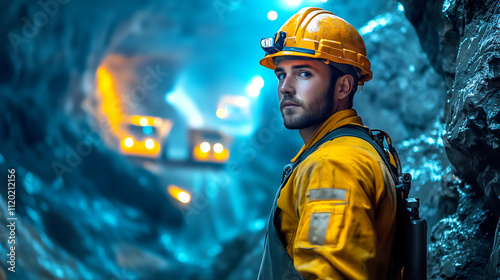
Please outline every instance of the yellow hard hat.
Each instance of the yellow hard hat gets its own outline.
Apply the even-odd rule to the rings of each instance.
[[[261,46],[266,53],[265,57],[260,60],[260,64],[273,70],[277,68],[273,60],[278,57],[287,56],[297,56],[316,59],[323,59],[329,62],[352,65],[357,68],[358,76],[358,84],[363,85],[365,81],[371,80],[372,76],[371,65],[366,56],[366,48],[363,39],[354,27],[343,19],[328,11],[318,8],[308,7],[310,8],[303,8],[284,23],[274,37],[261,39]]]

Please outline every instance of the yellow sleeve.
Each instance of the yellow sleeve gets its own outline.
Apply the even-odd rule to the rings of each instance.
[[[375,188],[384,188],[384,178],[380,167],[376,160],[362,155],[358,156],[347,152],[340,160],[324,157],[310,161],[302,167],[302,176],[297,178],[294,184],[298,192],[306,193],[298,196],[298,206],[299,222],[293,246],[293,254],[294,264],[298,272],[306,279],[375,279],[377,272],[377,227],[375,223],[377,207],[377,194]]]

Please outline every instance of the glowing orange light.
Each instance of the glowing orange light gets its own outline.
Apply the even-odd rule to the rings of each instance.
[[[210,144],[207,143],[208,142],[204,142],[199,145],[193,148],[193,156],[198,160],[207,160],[210,154],[209,152],[210,148]],[[207,150],[207,146],[208,144],[208,148]],[[205,145],[202,144],[206,143]]]
[[[186,204],[187,202],[188,204],[191,199],[191,195],[186,191],[174,185],[169,185],[168,188],[168,193],[173,197],[179,201]]]
[[[219,153],[214,153],[213,156],[216,161],[223,162],[227,161],[229,158],[229,153],[228,149],[224,149]]]
[[[117,105],[120,104],[120,100],[116,91],[115,86],[112,75],[107,69],[103,67],[99,67],[96,74],[97,76],[97,88],[101,94],[102,100],[101,108],[103,112],[108,118],[112,129],[116,131],[121,120],[122,116],[121,108]]]
[[[145,125],[156,126],[157,120],[156,122],[156,118],[148,116],[145,116],[133,115],[131,116],[130,117],[130,123],[134,125],[141,126],[147,126]],[[160,121],[161,123],[161,118]]]
[[[120,145],[121,147],[121,151],[123,154],[130,155],[142,156],[151,157],[157,157],[160,155],[161,149],[160,145],[156,141],[152,139],[148,139],[145,141],[133,140],[130,136],[122,141]]]

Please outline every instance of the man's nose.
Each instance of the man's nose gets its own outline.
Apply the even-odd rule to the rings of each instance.
[[[294,85],[293,76],[291,76],[287,75],[281,82],[279,86],[279,92],[284,95],[294,95],[295,93],[295,87]]]

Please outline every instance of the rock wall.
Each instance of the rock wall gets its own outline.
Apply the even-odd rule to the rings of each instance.
[[[447,98],[445,108],[446,131],[444,138],[447,155],[454,168],[452,172],[465,181],[459,184],[448,184],[459,194],[457,212],[440,222],[433,230],[429,255],[429,271],[432,279],[498,279],[499,275],[498,250],[498,234],[495,230],[500,212],[500,97],[499,93],[500,89],[500,2],[495,0],[473,1],[462,0],[428,1],[403,0],[407,16],[417,31],[423,48],[427,53],[436,71],[442,75],[447,87]],[[488,262],[488,269],[484,270]]]

